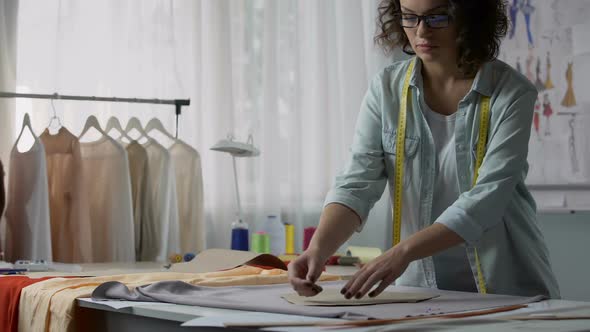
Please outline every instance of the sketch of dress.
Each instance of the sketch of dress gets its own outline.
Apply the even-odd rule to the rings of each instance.
[[[551,69],[550,53],[548,52],[547,51],[546,66],[546,72],[545,89],[549,90],[554,88],[554,84],[553,83],[550,75]]]
[[[537,57],[536,72],[536,76],[535,85],[537,89],[539,92],[544,90],[545,89],[545,85],[543,81],[542,83],[541,76],[541,64],[540,57]]]
[[[544,131],[545,136],[547,136],[551,134],[550,129],[550,117],[552,116],[553,112],[549,98],[547,93],[544,93],[543,98],[543,116],[547,117],[546,118],[546,120],[545,133]]]
[[[520,9],[522,12],[525,18],[526,27],[529,46],[533,46],[534,45],[533,41],[533,37],[530,24],[531,14],[535,11],[535,7],[530,4],[531,0],[526,0],[522,5]]]
[[[539,134],[540,122],[540,102],[538,97],[537,97],[534,108],[533,127],[535,131],[537,138],[540,138]]]
[[[573,86],[573,62],[569,62],[568,65],[566,72],[566,76],[567,84],[568,85],[566,93],[561,103],[562,106],[568,107],[572,107],[577,105],[576,100],[574,93]]]
[[[575,140],[575,114],[573,114],[568,124],[570,128],[570,135],[568,139],[568,144],[572,169],[573,173],[578,173],[580,169],[579,168],[579,164],[577,156]]]
[[[534,57],[532,53],[532,48],[529,48],[529,53],[525,60],[526,72],[526,77],[530,80],[528,81],[534,82],[534,77],[532,71],[532,67],[534,59]]]
[[[509,39],[512,39],[514,36],[516,28],[517,19],[517,15],[519,8],[519,0],[513,0],[513,1],[511,5],[509,5],[509,12],[511,24],[509,25],[510,29],[509,34]]]

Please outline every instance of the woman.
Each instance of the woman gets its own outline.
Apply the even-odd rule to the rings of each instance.
[[[394,198],[398,187],[402,195],[401,204],[394,202],[394,215],[401,214],[400,231],[401,241],[379,257],[361,268],[341,291],[347,298],[379,295],[389,284],[489,293],[559,297],[559,291],[549,263],[548,252],[536,223],[536,204],[523,183],[528,170],[527,153],[537,91],[527,79],[496,58],[501,38],[505,36],[507,28],[504,2],[500,0],[385,0],[380,7],[380,31],[375,40],[389,51],[397,45],[415,58],[390,65],[374,78],[363,101],[351,149],[352,157],[327,197],[318,228],[308,249],[289,265],[290,282],[299,295],[314,296],[322,290],[315,283],[325,262],[355,231],[361,230],[371,208],[380,197],[387,183]],[[402,114],[406,114],[405,131],[401,125]],[[398,183],[394,180],[398,171],[402,174]],[[402,101],[405,94],[408,99],[405,107]]]

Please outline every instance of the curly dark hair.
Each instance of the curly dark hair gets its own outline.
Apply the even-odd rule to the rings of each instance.
[[[457,41],[459,58],[458,65],[461,71],[465,74],[471,76],[476,73],[480,65],[497,57],[502,38],[506,35],[508,27],[508,19],[506,15],[506,5],[505,0],[449,0],[449,15],[457,26],[458,34]],[[406,35],[396,16],[401,11],[400,0],[382,0],[378,8],[377,33],[374,39],[375,43],[383,48],[386,53],[390,53],[395,47],[400,46],[406,54],[414,55]]]

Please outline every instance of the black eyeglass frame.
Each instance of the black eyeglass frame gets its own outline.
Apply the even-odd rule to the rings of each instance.
[[[448,14],[436,14],[420,15],[409,13],[403,13],[399,12],[394,14],[394,18],[397,19],[400,25],[405,28],[417,28],[420,24],[420,22],[424,21],[428,28],[435,29],[442,29],[447,28],[450,24],[452,20],[452,16]],[[431,21],[434,20],[434,17],[439,17],[442,16],[446,17],[446,25],[437,27],[431,25]],[[402,22],[404,17],[408,17],[406,16],[410,16],[417,19],[417,23],[413,26],[405,26]]]

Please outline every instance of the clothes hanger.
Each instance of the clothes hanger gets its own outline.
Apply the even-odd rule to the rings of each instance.
[[[54,100],[52,97],[51,101],[51,105],[53,112],[53,116],[51,117],[48,125],[47,128],[50,129],[52,124],[54,120],[57,120],[58,126],[56,129],[60,129],[62,126],[61,122],[59,118],[56,114],[56,110],[54,104]]]
[[[116,129],[121,135],[121,138],[125,138],[130,142],[134,140],[123,130],[118,118],[114,117],[116,116],[111,116],[107,122],[107,124],[104,131],[108,134],[112,129]]]
[[[138,130],[137,131],[141,134],[140,135],[137,139],[131,139],[137,141],[144,137],[148,140],[150,138],[142,126],[141,123],[138,118],[134,117],[131,117],[128,122],[126,127],[125,128],[125,132],[128,136],[132,129]]]
[[[37,137],[34,132],[31,124],[30,117],[28,113],[25,113],[22,125],[21,130],[16,140],[16,143],[18,143],[23,133],[25,128],[28,127],[30,132],[35,139],[37,139]]]
[[[81,139],[91,127],[95,129],[104,136],[108,136],[104,130],[102,129],[98,120],[94,115],[92,115],[87,118],[84,128],[78,138]]]
[[[172,135],[167,131],[166,130],[160,120],[156,118],[152,118],[147,124],[145,128],[145,132],[149,134],[152,130],[157,130],[173,141],[176,142],[178,139]]]

